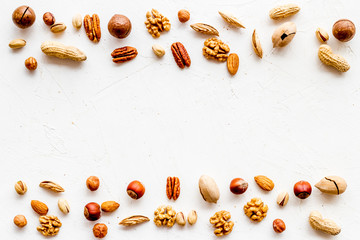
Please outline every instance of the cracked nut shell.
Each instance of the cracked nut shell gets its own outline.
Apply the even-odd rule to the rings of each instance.
[[[141,198],[144,194],[145,192],[145,188],[141,182],[137,180],[136,180],[134,181],[133,181],[128,185],[127,190],[128,195],[133,199],[137,199]]]
[[[320,180],[315,186],[317,188],[322,192],[325,193],[329,194],[338,195],[344,193],[347,187],[347,185],[346,181],[342,177],[336,176],[327,176]]]
[[[12,19],[15,25],[20,28],[24,29],[30,27],[34,23],[36,19],[36,15],[34,11],[31,7],[24,5],[15,9],[12,15]]]
[[[342,42],[347,42],[351,40],[355,36],[356,30],[355,26],[353,22],[347,19],[341,19],[334,23],[332,30],[333,34],[335,38]]]
[[[110,34],[115,37],[118,38],[125,38],[130,34],[132,27],[131,22],[128,17],[119,14],[115,14],[110,20],[108,24],[108,29]]]

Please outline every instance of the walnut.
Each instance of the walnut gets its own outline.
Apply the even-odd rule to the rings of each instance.
[[[160,36],[160,32],[167,31],[168,31],[171,29],[171,25],[168,18],[165,17],[156,10],[154,9],[152,9],[151,13],[149,12],[146,13],[146,18],[148,19],[144,22],[147,28],[149,33],[155,38],[161,37]]]
[[[45,236],[52,236],[57,235],[62,225],[59,219],[55,216],[46,215],[44,216],[40,216],[39,221],[41,225],[42,226],[37,227],[37,230],[43,234]]]
[[[175,223],[176,219],[176,211],[170,206],[164,206],[164,205],[157,208],[154,213],[155,216],[154,219],[155,224],[159,227],[162,226],[172,227]]]
[[[228,56],[227,54],[229,53],[230,49],[228,45],[224,43],[219,39],[215,38],[210,38],[204,41],[203,54],[207,59],[214,59],[221,62],[225,62],[227,60]]]
[[[244,204],[244,209],[245,215],[247,215],[251,220],[259,222],[261,221],[266,217],[268,209],[268,205],[264,205],[264,204],[260,198],[252,198],[245,206]]]
[[[227,221],[231,218],[231,216],[230,212],[223,210],[222,211],[216,212],[210,219],[210,223],[213,224],[216,229],[214,230],[214,234],[219,237],[219,236],[228,235],[232,231],[234,224],[235,223],[231,221]]]

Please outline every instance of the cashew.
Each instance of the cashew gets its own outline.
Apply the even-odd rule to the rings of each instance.
[[[316,211],[312,211],[310,214],[309,218],[309,222],[313,229],[323,231],[321,232],[327,233],[332,235],[336,235],[340,233],[341,229],[333,220],[328,219],[324,219],[320,213],[321,212]]]
[[[346,59],[339,55],[333,53],[331,47],[325,44],[322,44],[319,48],[318,52],[318,56],[321,61],[325,64],[333,67],[337,69],[338,71],[343,72],[347,72],[350,68],[350,66]]]
[[[85,61],[87,58],[85,54],[77,48],[72,46],[66,46],[63,44],[58,42],[52,41],[46,41],[41,44],[41,49],[47,56],[52,56],[63,59],[70,59],[74,61]]]

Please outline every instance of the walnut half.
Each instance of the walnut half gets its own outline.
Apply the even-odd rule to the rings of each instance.
[[[46,216],[40,216],[39,219],[41,226],[37,227],[37,230],[43,234],[45,236],[53,236],[57,234],[58,234],[59,231],[62,224],[58,218],[59,217],[48,215],[44,215]]]
[[[155,217],[154,216],[154,221],[157,227],[158,226],[164,226],[171,227],[175,224],[176,218],[176,211],[170,206],[166,206],[164,205],[157,208],[154,213]]]
[[[213,224],[216,229],[214,230],[214,234],[219,237],[219,236],[228,235],[232,231],[234,224],[235,223],[231,221],[227,221],[231,218],[231,216],[230,212],[223,210],[222,211],[216,212],[210,219],[210,223]]]
[[[251,220],[259,222],[261,221],[266,217],[268,209],[268,205],[265,205],[260,198],[253,198],[245,205],[244,206],[244,211],[245,215],[249,217]]]

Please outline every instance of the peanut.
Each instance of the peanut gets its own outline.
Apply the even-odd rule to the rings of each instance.
[[[46,41],[41,44],[41,49],[47,56],[52,56],[63,59],[70,59],[74,61],[85,61],[87,58],[85,54],[77,48],[72,46],[67,46],[61,43],[54,41]]]
[[[312,228],[316,230],[319,230],[325,233],[331,234],[332,235],[336,235],[340,233],[341,229],[333,220],[328,219],[324,219],[320,213],[321,212],[316,211],[312,211],[310,214],[309,218],[309,222]]]
[[[269,14],[270,18],[274,19],[275,20],[285,18],[294,15],[300,11],[300,7],[298,5],[294,4],[285,4],[287,5],[282,5],[274,8],[270,10]]]
[[[325,64],[333,67],[337,69],[338,71],[343,72],[347,72],[350,68],[350,66],[346,59],[339,55],[333,53],[331,47],[325,44],[322,44],[319,48],[318,52],[318,56],[321,61]]]

